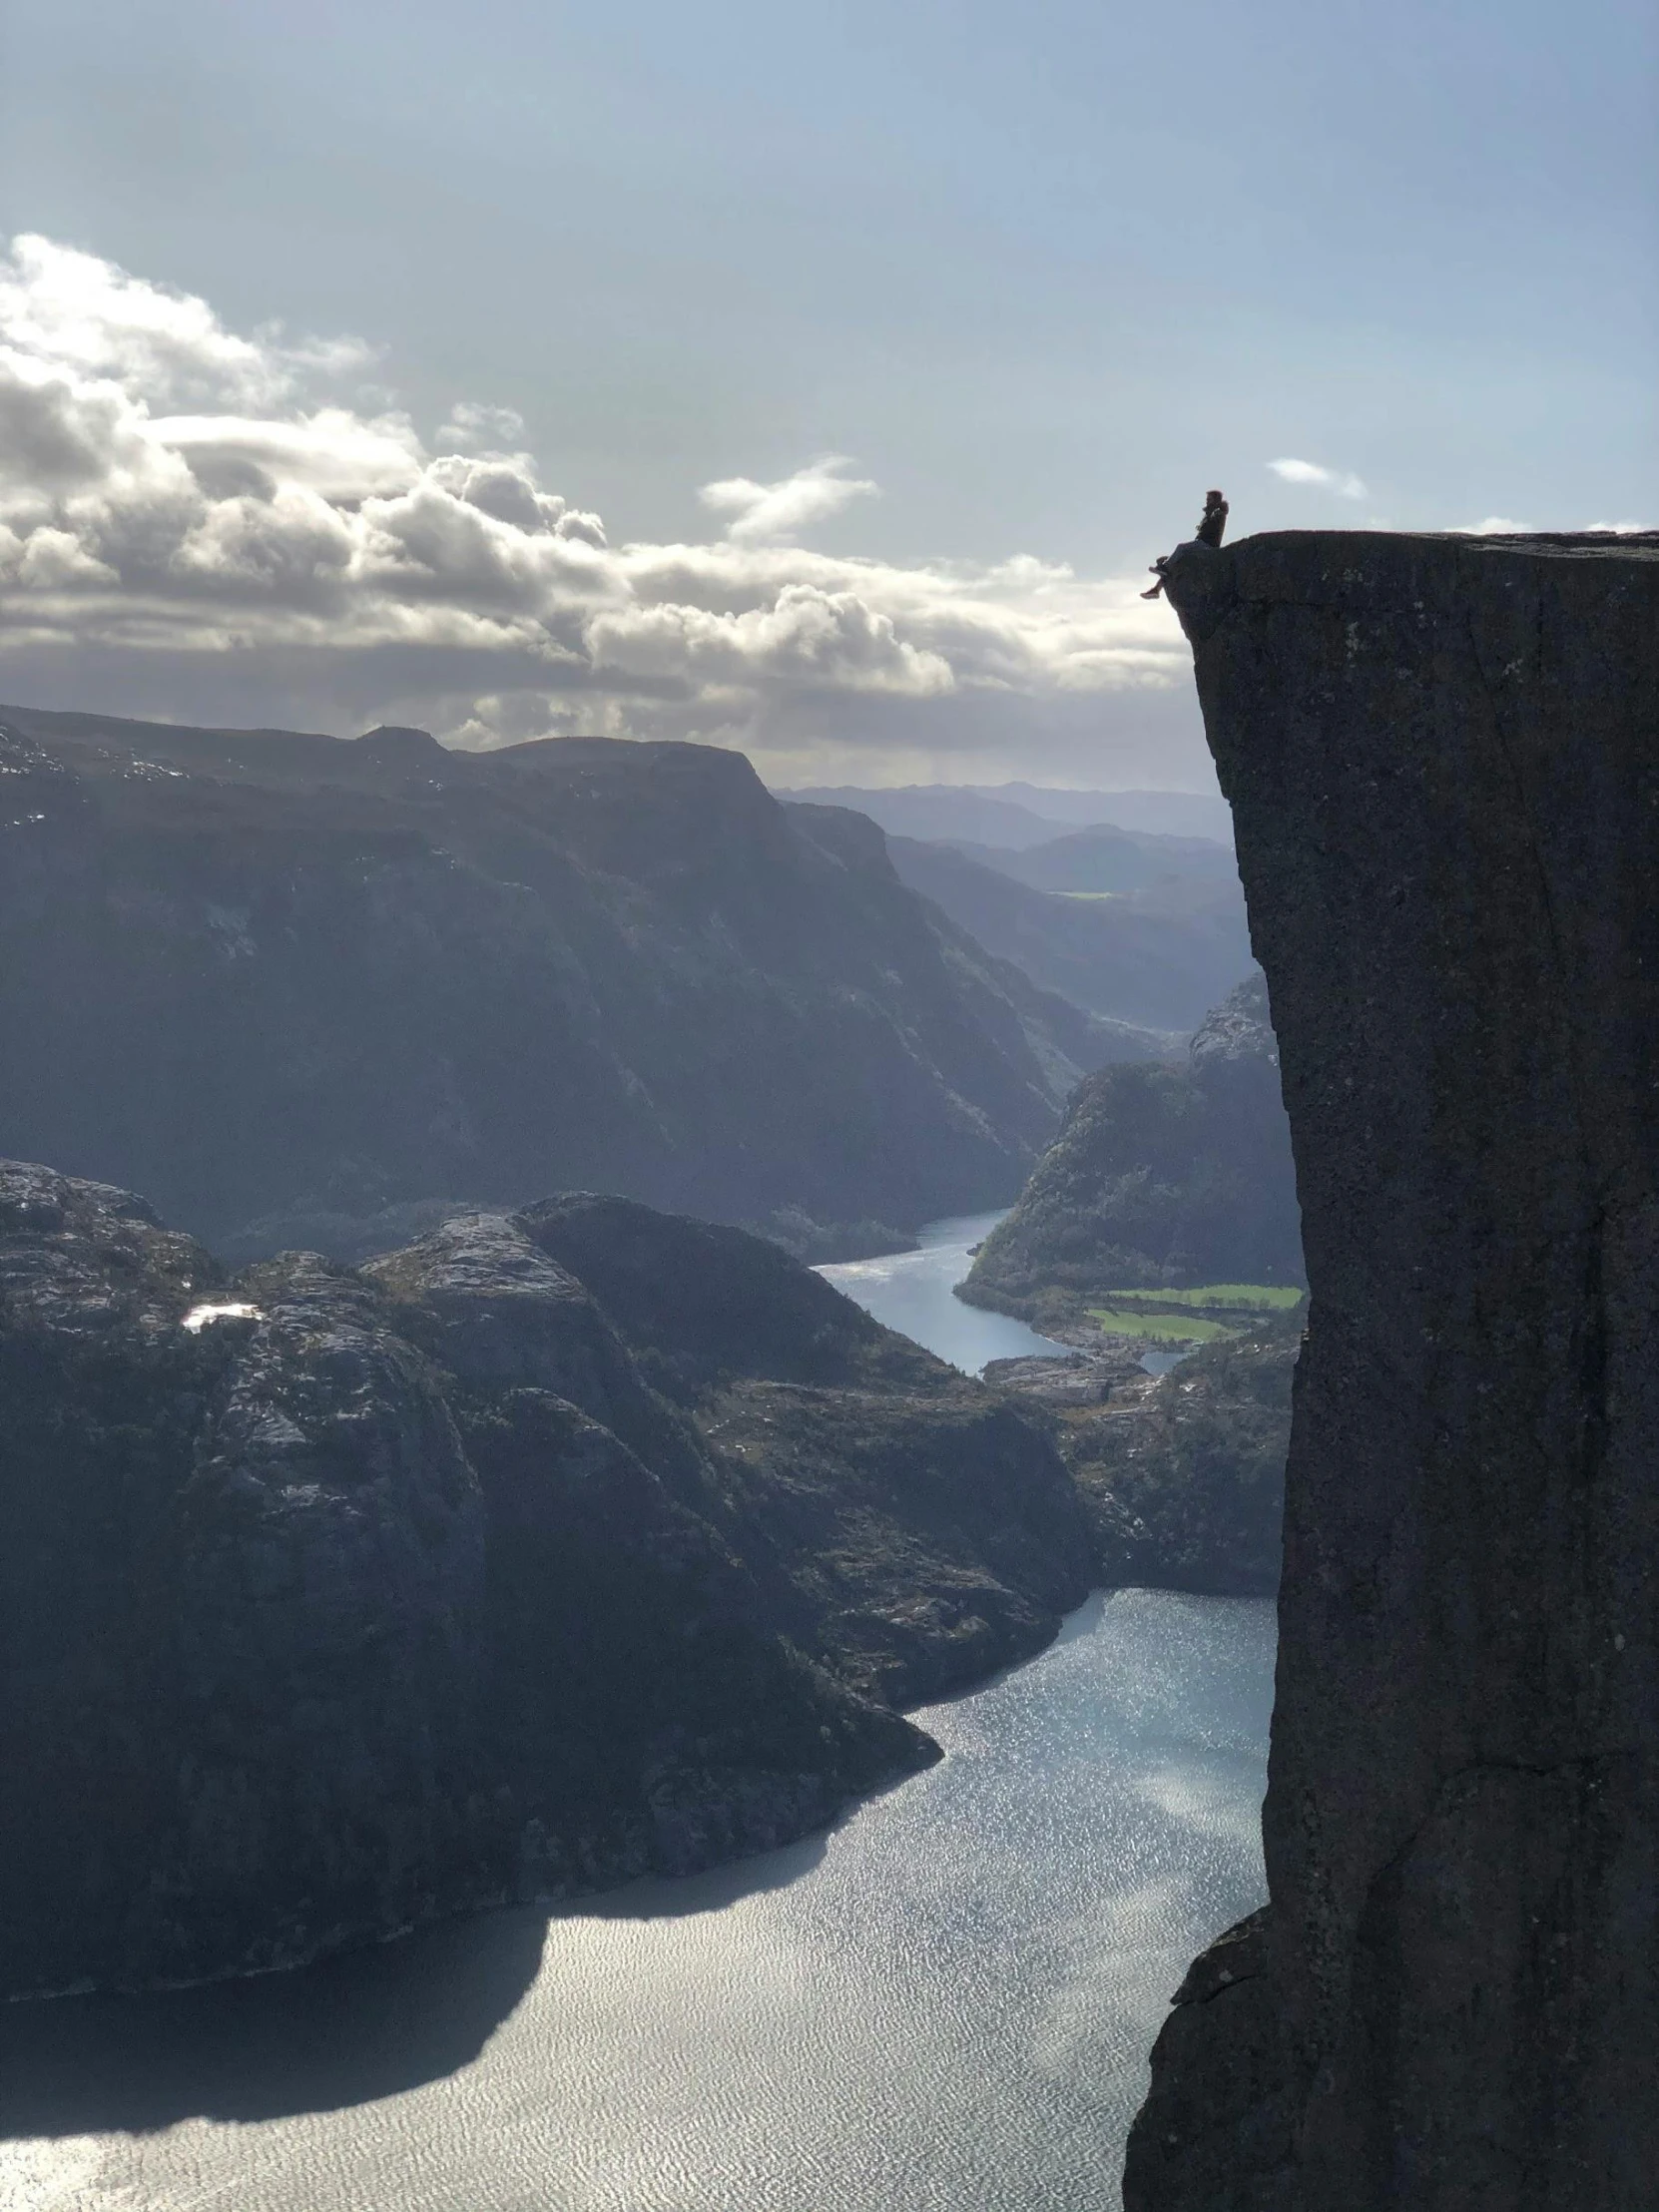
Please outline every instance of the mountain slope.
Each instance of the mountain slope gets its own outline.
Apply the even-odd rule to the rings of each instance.
[[[964,839],[1012,849],[1046,841],[1056,833],[1052,823],[1028,807],[962,788],[939,786],[873,790],[852,787],[813,788],[777,792],[784,802],[827,806],[862,814],[888,833],[927,839]]]
[[[340,1252],[371,1248],[375,1222],[421,1201],[517,1202],[550,1188],[591,1185],[738,1221],[796,1207],[816,1221],[913,1223],[1012,1195],[1082,1068],[1143,1047],[1034,992],[934,916],[894,876],[879,837],[823,815],[805,829],[769,797],[742,756],[709,748],[580,740],[453,755],[420,732],[385,730],[355,744],[285,733],[217,732],[4,710],[5,819],[0,820],[0,1031],[29,1045],[0,1061],[0,1149],[153,1192],[170,1216],[243,1253],[298,1242]]]
[[[1078,1087],[1061,1130],[1016,1205],[982,1245],[961,1295],[973,1303],[1055,1322],[1063,1309],[1110,1302],[1110,1292],[1138,1287],[1301,1283],[1302,1267],[1295,1178],[1264,980],[1257,972],[1215,1009],[1193,1037],[1186,1065],[1147,1064],[1104,1071]]]

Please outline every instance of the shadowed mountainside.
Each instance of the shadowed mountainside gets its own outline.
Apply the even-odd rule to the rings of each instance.
[[[1653,1573],[1659,1542],[1659,539],[1283,533],[1175,555],[1167,586],[1193,645],[1208,736],[1233,809],[1255,947],[1268,977],[1298,1171],[1312,1311],[1296,1383],[1287,1490],[1278,1687],[1264,1828],[1271,1905],[1196,1962],[1159,2041],[1124,2180],[1128,2212],[1640,2212],[1659,2168],[1659,1699]]]
[[[850,1798],[929,1762],[935,1750],[894,1708],[942,1696],[1040,1647],[1091,1583],[1090,1541],[1076,1491],[1039,1424],[866,1316],[772,1244],[618,1200],[565,1197],[517,1215],[467,1215],[358,1272],[289,1252],[235,1278],[132,1195],[30,1165],[0,1166],[0,1838],[12,1906],[0,1943],[0,1985],[9,1991],[158,1984],[295,1963],[468,1907],[551,1899],[769,1849],[826,1824]]]
[[[1114,1382],[1104,1405],[1061,1405],[1051,1415],[1056,1444],[1084,1499],[1103,1579],[1110,1584],[1182,1589],[1222,1595],[1272,1596],[1279,1586],[1285,1467],[1291,1415],[1291,1384],[1303,1327],[1300,1315],[1281,1323],[1254,1318],[1239,1337],[1203,1346],[1157,1380],[1143,1373]]]
[[[554,1187],[592,1186],[753,1223],[790,1208],[793,1241],[818,1253],[814,1224],[902,1227],[1011,1196],[1080,1072],[1151,1043],[1062,1002],[980,948],[900,885],[872,827],[830,810],[782,810],[739,754],[692,746],[560,740],[480,756],[447,752],[421,731],[383,730],[354,743],[288,733],[207,731],[0,710],[0,1029],[29,1046],[0,1060],[0,1150],[153,1193],[168,1216],[243,1256],[303,1242],[347,1256],[405,1241],[431,1202],[518,1203]]]
[[[1220,1284],[1293,1286],[1302,1280],[1295,1178],[1264,982],[1259,972],[1238,986],[1197,1029],[1184,1067],[1161,1062],[1106,1070],[1078,1086],[1061,1129],[1013,1209],[985,1240],[959,1296],[1050,1328],[1076,1320],[1092,1305],[1109,1305],[1114,1290]]]

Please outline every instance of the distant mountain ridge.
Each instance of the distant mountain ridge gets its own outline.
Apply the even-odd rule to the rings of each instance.
[[[898,880],[877,830],[853,814],[778,805],[740,754],[711,747],[555,740],[485,754],[449,752],[420,730],[384,729],[355,742],[295,733],[222,731],[0,708],[6,814],[0,821],[0,1033],[28,1044],[0,1058],[0,1150],[154,1194],[169,1216],[242,1257],[290,1245],[350,1256],[407,1240],[425,1203],[515,1204],[550,1188],[603,1188],[718,1219],[759,1222],[784,1209],[815,1223],[915,1224],[1012,1198],[1081,1072],[1158,1042],[1091,1016],[986,952]]]
[[[1200,793],[1143,789],[1104,792],[1044,787],[1019,780],[1001,785],[969,787],[985,795],[1023,806],[1042,819],[1063,827],[1084,828],[1101,822],[1152,834],[1203,837],[1231,845],[1233,838],[1231,808],[1218,790]]]
[[[1051,790],[1024,782],[999,786],[939,785],[880,788],[846,787],[777,790],[781,799],[841,807],[865,814],[890,832],[928,841],[961,840],[1018,850],[1047,841],[1064,830],[1107,825],[1143,834],[1202,838],[1232,846],[1231,813],[1221,795],[1146,791],[1110,792]]]
[[[1232,847],[1211,840],[1129,832],[1107,824],[1060,833],[1038,844],[1015,850],[958,839],[942,840],[970,857],[1034,888],[1068,894],[1132,895],[1147,911],[1182,912],[1226,899],[1243,904]]]

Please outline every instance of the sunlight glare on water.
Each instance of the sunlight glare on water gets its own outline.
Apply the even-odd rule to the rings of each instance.
[[[8,2143],[0,2143],[0,2204],[39,2212],[1115,2212],[1123,2142],[1167,2000],[1195,1950],[1261,1901],[1259,1827],[1274,1638],[1271,1604],[1126,1590],[1090,1601],[1051,1650],[979,1693],[918,1715],[946,1748],[946,1763],[864,1807],[830,1835],[703,1878],[637,1885],[550,1920],[519,1912],[462,1923],[313,1971],[158,1998],[14,2008],[4,2031]]]

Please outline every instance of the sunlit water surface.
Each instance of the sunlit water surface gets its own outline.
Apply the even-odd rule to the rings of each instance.
[[[1274,1638],[1271,1604],[1127,1590],[1089,1601],[1049,1651],[975,1694],[917,1715],[946,1749],[945,1763],[860,1809],[829,1835],[703,1878],[639,1885],[556,1917],[517,1912],[457,1923],[310,1971],[154,1998],[11,2007],[0,2024],[0,2206],[39,2212],[1116,2212],[1123,2142],[1168,1997],[1193,1953],[1262,1898],[1259,1834]],[[962,1366],[1002,1354],[1006,1340],[960,1337]]]

